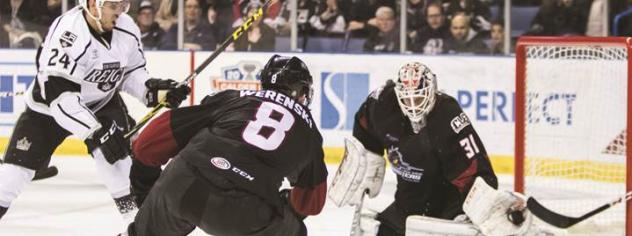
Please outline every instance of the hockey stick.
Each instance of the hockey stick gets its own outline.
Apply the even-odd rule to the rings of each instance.
[[[557,227],[562,228],[568,228],[597,214],[617,204],[622,203],[628,201],[632,199],[632,191],[630,191],[615,200],[605,204],[579,217],[575,217],[565,216],[552,211],[543,206],[532,197],[527,200],[527,208],[537,217],[543,221]]]
[[[34,181],[36,180],[40,180],[56,176],[58,174],[58,170],[56,166],[52,165],[54,166],[49,166],[43,169],[37,170],[32,180]]]
[[[222,52],[233,42],[237,40],[243,33],[247,31],[250,26],[257,20],[263,16],[263,9],[269,5],[272,0],[266,0],[262,6],[250,17],[229,36],[212,54],[195,69],[193,73],[186,77],[179,85],[185,85],[189,84],[192,80],[196,78],[198,74],[202,71]],[[128,138],[134,134],[139,130],[154,116],[159,112],[159,110],[166,106],[165,98],[163,98],[161,102],[156,106],[146,115],[139,121],[137,125],[132,128],[126,135],[125,133],[125,138]]]
[[[48,167],[36,171],[32,181],[44,179],[56,176],[58,174],[58,170],[56,166],[48,166]],[[0,159],[0,164],[4,164],[4,160],[2,159]]]
[[[362,235],[362,231],[360,223],[361,219],[361,213],[363,205],[364,197],[366,194],[367,190],[364,190],[360,199],[359,203],[355,206],[353,220],[352,219],[351,231],[350,235],[353,236],[360,236]]]
[[[0,92],[0,98],[11,97],[24,95],[25,93],[24,91],[20,91],[18,92]]]

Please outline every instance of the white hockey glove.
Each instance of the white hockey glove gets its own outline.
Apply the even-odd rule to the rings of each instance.
[[[383,157],[365,149],[361,142],[354,137],[345,139],[345,152],[342,162],[339,167],[329,188],[328,195],[331,200],[339,207],[346,205],[358,205],[365,192],[371,198],[376,197],[380,191],[382,186],[385,172],[385,161]]]

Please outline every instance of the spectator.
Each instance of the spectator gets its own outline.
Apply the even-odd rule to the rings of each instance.
[[[177,0],[161,0],[158,10],[156,14],[155,20],[164,31],[167,31],[172,28],[172,25],[177,24]]]
[[[341,12],[338,6],[338,0],[326,0],[326,7],[322,11],[317,14],[313,15],[310,19],[310,24],[317,30],[319,35],[339,35],[345,33],[346,23],[344,17]]]
[[[618,23],[619,24],[614,26],[617,27],[618,35],[613,35],[616,36],[632,36],[632,14],[628,14],[621,17]],[[610,4],[611,9],[615,16],[622,13],[626,10],[630,8],[632,8],[632,0],[629,0],[624,2],[620,2],[616,5],[614,4]],[[614,33],[616,32],[611,32]]]
[[[407,18],[407,32],[414,34],[408,37],[416,37],[416,33],[418,29],[422,28],[425,24],[424,19],[424,11],[425,7],[424,0],[408,0],[407,9],[406,8]]]
[[[376,24],[378,26],[369,26],[369,36],[366,41],[364,45],[364,52],[397,52],[399,49],[399,32],[398,27],[396,27],[395,13],[392,8],[384,6],[379,8],[378,8],[375,14]]]
[[[490,38],[486,43],[488,50],[489,51],[491,55],[497,55],[504,54],[504,26],[502,22],[496,21],[498,22],[493,22],[492,25],[490,34]]]
[[[218,17],[218,13],[217,9],[213,6],[209,6],[206,12],[206,19],[210,28],[211,33],[212,33],[214,38],[220,43],[219,40],[222,40],[228,37],[230,26],[224,21],[223,21]]]
[[[42,41],[42,35],[46,34],[48,28],[46,24],[47,22],[46,17],[48,13],[47,3],[40,0],[10,0],[8,1],[0,1],[0,14],[4,18],[0,21],[4,22],[0,30],[8,34],[9,47],[14,48],[37,48]]]
[[[298,0],[297,4],[297,20],[298,32],[305,37],[313,34],[315,30],[310,23],[310,19],[319,12],[323,11],[325,4],[319,2],[325,0]],[[289,5],[291,1],[284,1],[276,16],[271,16],[267,15],[263,21],[266,24],[276,31],[277,35],[281,35],[285,36],[290,34],[291,28],[291,24],[289,24],[290,13],[291,14]]]
[[[46,21],[47,25],[51,25],[54,20],[61,15],[62,11],[62,0],[47,0],[47,8],[48,10],[44,20],[42,21]],[[75,1],[70,1],[68,7],[71,8],[70,4],[71,5],[75,4],[71,2]]]
[[[417,31],[417,38],[411,40],[411,50],[414,52],[421,52],[425,54],[440,54],[444,52],[444,42],[447,38],[451,37],[448,25],[445,22],[446,17],[445,17],[442,6],[437,2],[428,5],[425,14],[427,24]]]
[[[238,38],[234,43],[234,49],[237,51],[267,51],[269,52],[274,51],[275,43],[275,31],[267,25],[262,23],[260,18],[252,23],[251,27],[248,30],[243,36]],[[253,15],[258,8],[263,4],[255,0],[249,3],[246,9],[247,10],[245,16],[242,20],[244,20]],[[265,12],[264,17],[265,19]]]
[[[141,39],[143,46],[145,50],[155,50],[161,48],[161,43],[164,32],[154,20],[155,14],[155,10],[153,6],[151,1],[145,0],[140,3],[137,18],[137,23],[141,32]]]
[[[185,0],[184,23],[184,38],[183,49],[204,50],[213,50],[217,47],[217,42],[212,33],[208,24],[201,17],[202,11],[201,0]],[[164,36],[165,40],[164,42],[165,49],[177,49],[177,40],[178,24],[172,26],[170,30]]]
[[[348,21],[347,27],[347,31],[351,31],[357,36],[366,36],[366,33],[369,32],[365,26],[370,25],[377,27],[376,18],[373,17],[378,8],[383,6],[387,6],[391,9],[395,9],[396,5],[394,0],[355,0],[351,1],[341,1],[339,5],[344,17]]]
[[[450,29],[451,33],[451,37],[446,40],[445,45],[446,52],[453,54],[454,53],[485,53],[486,46],[477,32],[470,27],[470,17],[463,13],[461,13],[454,16],[451,21]]]
[[[9,48],[10,44],[9,39],[8,32],[0,28],[0,48]],[[0,26],[2,26],[6,23],[3,21],[7,18],[3,17],[3,12],[0,12]]]
[[[491,17],[491,12],[489,6],[480,0],[451,0],[448,5],[446,12],[450,20],[457,14],[461,12],[465,13],[470,19],[470,27],[479,32],[485,31],[489,31],[491,27],[490,21]]]
[[[587,0],[543,0],[542,4],[532,23],[527,35],[553,36],[558,35],[585,35],[589,10],[591,10]]]
[[[232,28],[231,25],[234,20],[233,11],[232,7],[233,7],[233,0],[204,0],[206,4],[209,8],[213,8],[213,9],[216,14],[216,22],[224,24],[224,27],[226,27],[226,32]],[[207,17],[208,15],[208,8],[207,10]]]

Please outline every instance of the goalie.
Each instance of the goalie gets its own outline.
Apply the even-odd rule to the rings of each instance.
[[[385,151],[393,171],[397,176],[397,188],[394,202],[373,219],[362,217],[361,225],[365,232],[375,229],[378,235],[404,235],[407,216],[418,215],[450,220],[463,213],[462,206],[476,178],[480,177],[493,188],[498,188],[497,179],[493,171],[484,146],[469,120],[454,98],[437,91],[436,77],[428,67],[418,62],[412,62],[404,65],[399,71],[396,83],[390,80],[383,86],[372,92],[356,113],[352,139],[347,141],[347,152],[330,189],[329,197],[339,206],[346,204],[361,205],[361,200],[365,192],[374,197],[379,193],[384,173],[384,164],[379,162]]]

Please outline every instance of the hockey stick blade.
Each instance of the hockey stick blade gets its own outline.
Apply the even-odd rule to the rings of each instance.
[[[46,168],[36,171],[35,175],[32,180],[34,181],[36,180],[40,180],[45,179],[56,176],[58,174],[58,170],[56,166],[50,166]]]
[[[362,209],[364,202],[364,197],[366,194],[368,190],[365,189],[363,192],[359,202],[358,205],[355,206],[350,235],[353,236],[360,236],[362,235],[361,220],[361,215]]]
[[[535,199],[533,197],[529,197],[527,201],[527,207],[531,213],[543,221],[554,226],[561,228],[568,228],[593,216],[619,203],[625,202],[632,199],[632,191],[631,191],[613,201],[609,202],[581,216],[577,217],[573,217],[562,215],[551,210],[547,208],[541,204]]]
[[[233,42],[237,40],[245,32],[246,32],[255,21],[263,17],[263,13],[264,9],[270,4],[272,0],[266,0],[262,6],[240,26],[236,28],[234,32],[230,36],[226,38],[220,46],[214,50],[212,54],[195,69],[193,73],[186,77],[179,85],[188,85],[200,73],[221,53]],[[163,98],[161,102],[157,105],[134,126],[124,137],[128,138],[137,132],[154,116],[164,107],[166,106],[165,99],[167,98]]]

